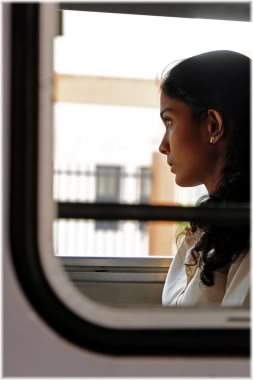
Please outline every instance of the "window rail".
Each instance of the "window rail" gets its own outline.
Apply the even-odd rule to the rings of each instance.
[[[171,206],[167,206],[140,204],[105,203],[86,203],[58,202],[58,219],[85,219],[108,220],[129,220],[152,221],[184,221],[203,222],[214,223],[220,226],[249,225],[250,219],[250,209],[248,204],[242,203],[225,203],[211,207],[193,207]]]

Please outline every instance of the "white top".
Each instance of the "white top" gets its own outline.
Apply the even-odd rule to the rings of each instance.
[[[250,262],[249,253],[240,255],[231,265],[229,270],[224,272],[214,272],[214,278],[215,284],[211,287],[204,286],[200,279],[199,256],[197,263],[190,267],[184,264],[191,264],[195,262],[191,256],[191,252],[196,242],[189,248],[189,242],[187,243],[185,238],[181,244],[176,255],[173,260],[168,272],[163,291],[162,298],[162,302],[163,306],[182,306],[205,305],[238,306],[248,306],[250,298]]]

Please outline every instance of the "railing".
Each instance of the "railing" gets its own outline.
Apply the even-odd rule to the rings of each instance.
[[[82,205],[86,202],[94,202],[103,200],[103,194],[97,192],[97,177],[98,171],[85,168],[74,169],[65,167],[55,170],[54,175],[54,198],[59,205],[59,212],[58,219],[54,224],[54,238],[55,254],[61,256],[103,256],[126,257],[149,256],[149,248],[148,235],[146,224],[138,221],[125,221],[125,222],[108,219],[98,222],[99,218],[86,218],[82,215]],[[125,172],[122,168],[118,171],[119,175],[118,182],[120,184],[114,197],[120,202],[134,202],[145,201],[149,196],[147,190],[151,189],[147,184],[147,180],[151,182],[151,174],[148,169],[131,172]],[[110,174],[110,166],[102,173],[105,177]],[[113,201],[111,194],[107,197],[105,193],[104,201]],[[78,215],[78,209],[81,213]]]

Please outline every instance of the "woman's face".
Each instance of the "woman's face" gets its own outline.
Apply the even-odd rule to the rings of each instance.
[[[171,166],[171,172],[175,174],[175,181],[180,186],[189,187],[208,183],[207,177],[211,175],[215,164],[215,160],[210,149],[209,136],[207,127],[204,122],[199,122],[193,117],[191,107],[182,101],[168,97],[162,91],[160,99],[160,105],[161,115],[165,128],[165,132],[159,148],[160,152],[166,155],[168,164]]]

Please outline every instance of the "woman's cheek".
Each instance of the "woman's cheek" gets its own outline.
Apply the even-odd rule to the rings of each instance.
[[[177,145],[177,139],[174,133],[173,132],[172,130],[170,133],[169,140],[170,138],[170,147],[172,152],[176,149]]]

